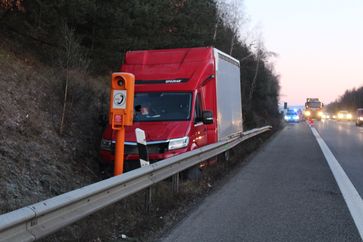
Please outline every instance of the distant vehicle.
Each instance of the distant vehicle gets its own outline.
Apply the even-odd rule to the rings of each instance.
[[[358,108],[356,112],[356,126],[361,126],[363,123],[363,108]]]
[[[336,115],[336,120],[343,121],[351,121],[353,117],[351,113],[347,111],[343,110],[341,111],[339,111]]]
[[[306,99],[304,115],[305,119],[314,119],[321,120],[323,114],[322,110],[324,105],[323,104],[319,99],[320,98],[308,98]]]
[[[300,120],[300,116],[298,112],[294,110],[287,110],[286,114],[285,114],[284,118],[286,122],[299,122]]]
[[[208,47],[197,48],[127,51],[125,61],[121,68],[121,72],[131,72],[136,76],[135,87],[135,113],[133,125],[125,129],[125,171],[131,170],[140,167],[138,151],[135,133],[136,127],[144,130],[147,136],[147,144],[151,163],[184,153],[200,147],[220,141],[239,134],[243,131],[242,120],[242,110],[240,86],[240,65],[238,60],[214,48]],[[101,165],[112,164],[114,160],[115,134],[109,125],[103,133],[100,152]]]
[[[333,118],[331,114],[327,113],[323,113],[322,115],[322,119],[329,119]]]

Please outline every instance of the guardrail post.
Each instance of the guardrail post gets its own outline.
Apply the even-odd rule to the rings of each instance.
[[[152,203],[152,187],[149,187],[145,189],[145,201],[144,205],[145,209],[146,212],[150,212],[151,207]]]
[[[136,127],[135,132],[135,133],[137,141],[137,145],[140,159],[140,165],[141,167],[150,165],[148,153],[148,151],[146,139],[146,135],[144,130],[137,128]],[[149,187],[145,189],[145,194],[144,207],[146,212],[149,212],[152,204],[152,189],[153,188]]]
[[[173,194],[178,193],[179,193],[179,186],[180,178],[179,173],[176,173],[176,174],[172,176],[172,190]]]

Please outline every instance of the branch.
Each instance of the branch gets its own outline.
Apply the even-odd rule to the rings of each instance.
[[[255,90],[256,81],[258,73],[260,60],[260,50],[258,51],[257,60],[257,64],[254,77],[252,81],[249,95],[249,101],[251,102],[253,96],[254,88]]]

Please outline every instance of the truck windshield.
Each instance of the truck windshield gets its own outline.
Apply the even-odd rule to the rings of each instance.
[[[307,108],[321,108],[321,102],[307,102],[306,105]]]
[[[151,92],[149,93],[135,93],[134,105],[135,111],[134,122],[152,121],[181,121],[190,119],[191,107],[192,93],[184,93],[162,92]]]

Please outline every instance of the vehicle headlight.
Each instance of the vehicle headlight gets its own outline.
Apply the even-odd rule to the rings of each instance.
[[[362,121],[363,121],[363,117],[359,117],[359,120]]]
[[[305,113],[303,113],[307,116],[310,116],[311,114],[311,112],[309,111],[305,111]]]
[[[333,119],[337,118],[336,117],[336,115],[333,115]]]
[[[294,118],[294,120],[298,120],[299,117],[296,115],[292,118]]]
[[[344,115],[342,114],[338,114],[338,118],[342,119],[343,117],[344,119]]]
[[[288,120],[289,118],[286,114],[284,117],[285,120]]]
[[[104,139],[102,139],[101,142],[100,146],[102,150],[106,150],[111,151],[112,149],[112,140]]]
[[[318,116],[323,116],[323,112],[319,111],[318,114]]]
[[[347,118],[350,119],[352,119],[352,114],[347,114]]]
[[[189,137],[182,137],[184,138],[171,139],[169,142],[168,149],[170,150],[179,149],[187,146],[189,142]]]

